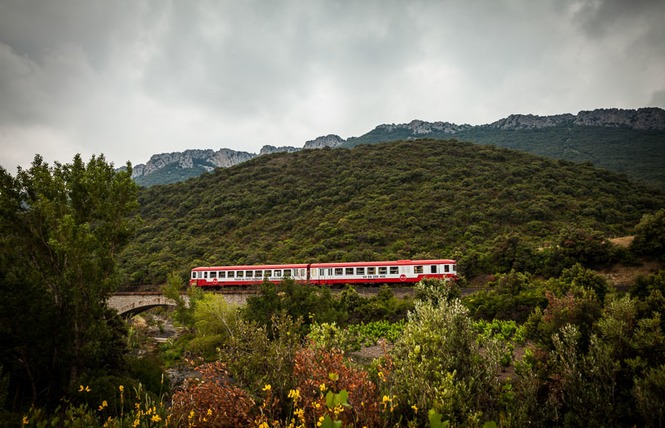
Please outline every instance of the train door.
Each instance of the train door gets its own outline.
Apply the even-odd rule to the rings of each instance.
[[[319,281],[320,281],[325,284],[328,284],[332,282],[333,276],[333,269],[331,268],[319,268],[318,271]]]

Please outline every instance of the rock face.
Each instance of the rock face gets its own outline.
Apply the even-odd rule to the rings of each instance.
[[[212,149],[202,150],[193,149],[182,152],[165,153],[152,155],[150,159],[146,164],[139,164],[133,167],[132,178],[136,178],[150,175],[168,166],[174,165],[178,168],[183,169],[190,169],[199,166],[208,171],[212,171],[215,167],[229,167],[247,161],[257,156],[253,154],[245,152],[240,152],[229,149],[221,149],[215,152]]]
[[[642,108],[635,110],[613,109],[599,109],[591,111],[583,111],[579,112],[574,122],[575,125],[582,126],[624,127],[645,130],[665,130],[665,110],[658,108]]]
[[[415,134],[424,135],[436,132],[441,132],[450,134],[454,134],[458,132],[472,128],[472,126],[467,124],[459,125],[447,122],[433,122],[433,123],[420,120],[413,120],[407,124],[385,124],[377,126],[375,129],[387,132],[391,132],[401,130],[408,130]]]
[[[264,145],[261,149],[259,153],[259,156],[264,155],[282,152],[293,153],[291,152],[296,152],[302,150],[302,149],[290,146],[277,147],[269,145]]]
[[[340,137],[336,135],[330,134],[331,135],[323,136],[319,137],[314,140],[307,141],[304,146],[304,149],[318,149],[322,148],[327,147],[333,148],[338,147],[346,141]]]
[[[557,126],[574,122],[575,116],[571,114],[565,114],[550,116],[543,116],[514,114],[486,126],[491,128],[507,130],[510,129],[514,130],[533,129]]]
[[[580,111],[577,115],[569,114],[564,114],[549,116],[543,116],[515,114],[485,126],[494,129],[513,130],[534,129],[564,125],[575,126],[622,127],[644,130],[665,130],[665,110],[659,108],[621,109],[598,109],[591,111]]]

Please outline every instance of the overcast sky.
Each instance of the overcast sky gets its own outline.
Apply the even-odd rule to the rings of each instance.
[[[218,1],[190,0],[0,0],[0,165],[14,174],[17,166],[28,167],[37,152],[48,161],[70,162],[77,152],[85,158],[102,153],[116,165],[145,163],[152,154],[198,148],[228,148],[257,153],[264,144],[298,146],[321,135],[360,136],[382,123],[404,123],[416,119],[475,124],[490,123],[514,113],[548,115],[600,108],[665,107],[665,0],[469,0],[411,1],[371,0],[341,1],[293,0]]]

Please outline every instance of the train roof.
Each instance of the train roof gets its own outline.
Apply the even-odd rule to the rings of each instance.
[[[421,265],[444,264],[455,264],[457,261],[450,259],[434,259],[430,260],[408,260],[386,261],[353,262],[316,263],[311,263],[311,268],[342,267],[351,267],[374,266],[402,266]]]
[[[191,271],[202,271],[225,270],[266,270],[283,269],[306,268],[310,265],[307,264],[273,264],[269,265],[244,265],[222,266],[194,267]]]

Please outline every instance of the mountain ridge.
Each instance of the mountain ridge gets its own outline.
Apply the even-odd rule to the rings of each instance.
[[[256,154],[224,148],[216,151],[211,149],[196,149],[152,155],[147,164],[139,164],[134,167],[132,177],[141,185],[165,184],[184,180],[218,168],[227,168],[260,156],[275,153],[324,148],[351,147],[363,144],[423,138],[445,139],[453,137],[483,144],[493,144],[552,157],[548,150],[530,150],[527,143],[515,144],[515,133],[497,139],[495,135],[487,135],[493,132],[531,132],[561,128],[561,134],[582,128],[597,128],[607,130],[663,133],[663,138],[657,138],[653,145],[665,140],[665,110],[654,106],[636,109],[625,109],[611,108],[580,111],[577,115],[569,113],[544,116],[529,114],[512,114],[489,124],[480,125],[458,124],[440,121],[431,122],[415,119],[408,123],[398,124],[381,124],[359,137],[342,138],[334,133],[305,142],[302,148],[290,146],[278,147],[266,145]],[[553,156],[564,160],[587,161],[618,172],[624,172],[625,167],[614,168],[598,159],[598,153],[587,153],[586,157],[579,154],[589,152],[588,148],[564,147],[560,153]],[[655,184],[665,187],[665,171],[659,172]],[[633,177],[644,181],[644,177]]]

